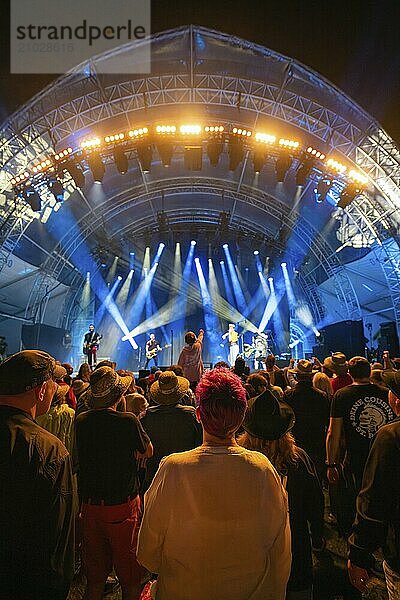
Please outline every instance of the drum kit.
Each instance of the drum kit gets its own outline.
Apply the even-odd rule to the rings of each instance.
[[[268,355],[272,353],[269,344],[269,338],[267,333],[262,333],[258,332],[252,339],[252,344],[244,343],[243,346],[243,356],[247,359],[254,360],[256,369],[259,368],[259,363],[264,363]]]

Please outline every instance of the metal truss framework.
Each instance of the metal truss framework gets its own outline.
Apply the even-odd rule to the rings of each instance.
[[[308,69],[292,60],[254,44],[202,28],[189,27],[154,36],[153,43],[161,45],[187,33],[189,41],[185,61],[187,66],[185,72],[164,74],[106,83],[96,76],[95,63],[90,62],[60,79],[12,117],[1,130],[0,149],[3,170],[0,175],[0,190],[9,189],[11,176],[24,169],[28,162],[42,157],[44,152],[61,147],[74,135],[114,118],[123,116],[130,123],[146,120],[146,111],[152,108],[182,104],[206,107],[211,119],[213,111],[224,107],[230,111],[235,111],[240,121],[251,126],[261,117],[271,118],[296,127],[323,149],[346,157],[367,175],[380,194],[375,201],[375,208],[379,218],[395,223],[395,212],[400,203],[400,153],[393,141],[370,116],[331,84]],[[229,72],[229,53],[232,48],[251,52],[267,61],[284,63],[284,78],[275,83],[241,77]],[[196,37],[199,33],[208,39],[226,43],[227,55],[223,75],[203,72],[201,62],[196,60]],[[340,260],[336,255],[326,272],[335,275],[338,298],[344,305],[349,319],[360,313],[356,295],[349,279],[342,271]],[[19,237],[30,223],[16,214],[7,224],[1,252],[0,269],[12,252]],[[363,227],[376,231],[377,246],[384,249],[388,231],[375,228],[376,212],[372,217],[366,209],[354,203],[348,207],[348,213]],[[381,264],[388,282],[398,325],[400,321],[400,279],[396,261],[389,260]],[[311,273],[304,284],[307,293],[317,298],[316,283]],[[301,91],[297,84],[301,80],[312,86],[312,95]],[[47,263],[45,269],[49,277],[57,277],[58,268]],[[258,192],[250,190],[246,201],[251,202]],[[90,76],[82,76],[83,67],[90,69]],[[319,298],[316,302],[318,313],[323,312]],[[200,179],[196,185],[196,190],[205,183]],[[42,291],[43,286],[37,285],[35,289]],[[236,109],[240,99],[240,112]],[[335,111],[334,104],[341,109]]]
[[[287,209],[285,204],[268,194],[243,185],[239,193],[234,183],[223,180],[209,179],[199,177],[152,181],[147,190],[138,187],[134,193],[130,190],[109,198],[97,207],[95,216],[89,210],[85,216],[66,232],[53,253],[44,264],[43,272],[38,276],[38,287],[32,290],[33,297],[29,303],[34,311],[39,303],[48,282],[50,272],[53,279],[59,278],[67,260],[73,262],[73,254],[89,237],[94,235],[98,228],[105,226],[119,215],[130,208],[133,202],[139,213],[142,203],[150,203],[159,197],[162,190],[165,197],[181,194],[204,193],[220,199],[223,191],[224,201],[239,201],[255,207],[265,217],[265,221],[251,221],[233,215],[233,225],[249,232],[264,235],[269,234],[266,224],[272,219],[279,221]],[[354,312],[359,303],[346,271],[342,270],[338,256],[325,240],[308,221],[292,212],[285,222],[293,236],[293,241],[301,254],[311,252],[328,277],[334,277],[338,299],[345,310],[348,318],[357,318]],[[299,280],[305,295],[313,311],[313,316],[316,323],[322,322],[324,315],[324,309],[319,299],[314,272],[302,270]],[[113,237],[119,238],[128,231],[134,236],[141,235],[153,222],[151,216],[135,219],[134,227],[130,224],[124,228],[114,232]],[[193,222],[195,218],[192,211],[189,207],[186,211],[181,209],[175,211],[166,209],[166,213],[171,224],[184,221]],[[220,210],[213,211],[196,209],[197,218],[201,217],[206,222],[218,224]]]

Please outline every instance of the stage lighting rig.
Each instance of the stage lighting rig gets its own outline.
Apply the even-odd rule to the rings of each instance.
[[[219,162],[220,156],[223,151],[224,147],[224,126],[206,126],[205,129],[208,138],[207,145],[207,155],[211,166],[217,166]]]
[[[255,174],[259,174],[262,170],[266,159],[266,151],[262,148],[256,148],[253,152],[252,159],[254,172]]]
[[[278,156],[275,165],[275,170],[276,174],[277,182],[281,183],[284,181],[286,174],[290,168],[292,164],[292,158],[289,154],[285,152],[281,152]]]
[[[235,171],[239,165],[243,160],[244,156],[244,143],[243,139],[238,136],[234,135],[230,135],[229,140],[228,146],[229,164],[229,171]]]
[[[94,182],[101,183],[104,177],[105,171],[105,166],[101,157],[99,153],[90,153],[86,158],[89,167],[93,175]]]
[[[340,174],[344,174],[346,172],[347,168],[346,166],[339,162],[334,159],[330,158],[331,159],[328,159],[326,165],[327,163],[328,168]]]
[[[254,137],[255,141],[261,143],[271,145],[275,144],[276,140],[276,136],[273,135],[260,132],[257,132]]]
[[[37,212],[41,211],[41,199],[39,193],[32,187],[28,187],[21,193],[20,197],[28,203],[31,208],[33,212]]]
[[[62,183],[57,179],[49,183],[49,188],[55,199],[57,203],[63,202],[64,198],[64,189]]]
[[[184,167],[189,170],[194,171],[201,171],[202,167],[202,146],[184,146]]]
[[[347,208],[355,199],[361,192],[361,187],[355,183],[349,183],[343,190],[340,195],[340,198],[337,204],[337,206],[343,209]]]
[[[307,156],[308,155],[303,155],[300,165],[296,173],[296,186],[304,186],[313,168],[315,161]]]
[[[138,159],[141,165],[143,172],[146,173],[150,172],[151,168],[152,159],[153,153],[152,146],[146,142],[142,142],[137,145],[137,153]]]
[[[75,184],[79,188],[83,188],[85,184],[85,178],[81,168],[80,164],[75,162],[74,159],[66,162],[64,166],[65,170],[69,173]]]
[[[333,182],[330,178],[324,177],[323,176],[318,183],[317,187],[313,190],[316,195],[316,199],[318,203],[321,203],[326,200],[326,197],[328,193],[332,186]]]
[[[116,147],[115,147],[113,152],[113,156],[118,172],[122,175],[126,174],[128,171],[129,166],[128,163],[128,159],[123,149],[119,146],[118,146]]]

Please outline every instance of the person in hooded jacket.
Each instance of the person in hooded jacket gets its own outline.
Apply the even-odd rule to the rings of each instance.
[[[178,361],[178,365],[182,366],[184,377],[189,380],[191,389],[195,389],[203,373],[204,368],[202,358],[202,345],[204,334],[204,330],[201,328],[197,337],[194,333],[190,331],[185,334],[185,345],[181,351]]]

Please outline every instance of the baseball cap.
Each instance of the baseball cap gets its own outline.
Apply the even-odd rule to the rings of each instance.
[[[21,394],[35,388],[50,379],[56,380],[61,379],[67,374],[66,370],[50,355],[44,351],[36,350],[25,350],[12,355],[0,364],[0,395],[8,395],[12,396]]]
[[[400,371],[387,370],[382,372],[382,378],[384,382],[395,395],[396,397],[400,399]]]

